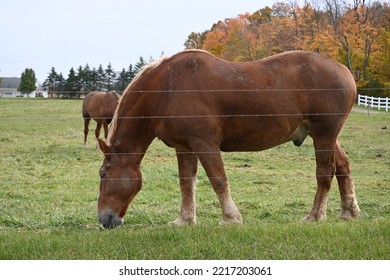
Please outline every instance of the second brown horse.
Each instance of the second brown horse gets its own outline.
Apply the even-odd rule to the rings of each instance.
[[[89,130],[89,123],[92,118],[97,122],[97,124],[95,131],[96,140],[98,137],[99,139],[101,127],[103,126],[105,139],[107,138],[108,132],[108,128],[120,99],[120,95],[114,92],[99,92],[95,91],[88,94],[83,101],[82,109],[82,113],[84,120],[84,146],[87,147],[87,137]]]

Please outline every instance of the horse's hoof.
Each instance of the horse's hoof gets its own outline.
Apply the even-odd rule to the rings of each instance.
[[[233,224],[243,224],[242,218],[240,217],[241,218],[236,218],[224,219],[219,223],[220,225]]]
[[[324,221],[328,218],[327,217],[326,215],[314,215],[310,214],[305,217],[301,219],[301,222],[305,222],[303,223],[309,222]]]
[[[175,226],[179,227],[184,226],[190,226],[196,224],[196,220],[187,221],[180,218],[177,218],[177,219],[171,222],[169,222],[170,227],[171,226]]]
[[[358,217],[360,213],[360,208],[359,211],[342,211],[342,212],[339,216],[338,218],[341,220],[346,220],[346,221],[354,219]]]
[[[311,215],[309,215],[305,216],[305,217],[301,219],[301,222],[307,223],[311,222],[315,222],[316,221],[315,217]]]

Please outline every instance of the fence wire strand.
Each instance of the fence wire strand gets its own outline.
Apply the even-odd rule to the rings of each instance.
[[[195,180],[199,183],[200,181],[224,180],[228,180],[232,184],[237,185],[236,181],[243,182],[244,179],[249,182],[244,184],[255,184],[260,185],[263,183],[255,183],[256,180],[266,179],[281,180],[295,181],[311,183],[317,178],[334,177],[348,177],[350,176],[355,179],[358,178],[381,178],[380,174],[362,175],[350,173],[352,174],[326,174],[322,175],[312,174],[306,174],[300,177],[292,177],[288,175],[262,174],[252,175],[253,176],[247,174],[221,177],[207,177],[206,175],[200,174],[195,177],[179,177],[174,174],[173,173],[170,179],[163,181],[170,183],[179,184],[180,181],[187,180]],[[101,179],[97,173],[95,175],[90,177],[87,180],[85,177],[77,179],[77,178],[68,179],[60,178],[56,179],[50,178],[37,178],[5,180],[0,180],[0,186],[26,185],[39,184],[47,183],[48,184],[60,183],[65,184],[80,182],[84,184],[99,184],[100,181],[129,181],[127,182],[136,181],[142,181],[147,184],[154,183],[160,183],[162,179],[157,176],[153,177],[145,176],[142,178],[117,178]]]
[[[205,115],[151,115],[129,116],[114,116],[118,119],[172,119],[209,118],[257,118],[280,117],[301,117],[324,116],[342,116],[347,115],[350,113],[340,112],[327,112],[325,113],[275,113],[253,114],[227,114]],[[30,121],[39,120],[60,120],[69,120],[76,119],[83,120],[81,119],[90,120],[111,120],[115,117],[107,117],[82,118],[80,112],[80,116],[70,117],[69,118],[61,117],[52,118],[48,117],[36,117],[26,116],[8,117],[0,116],[0,119],[5,120],[32,120]]]

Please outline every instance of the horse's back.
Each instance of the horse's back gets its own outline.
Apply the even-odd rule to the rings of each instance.
[[[109,93],[103,92],[96,91],[88,93],[83,102],[82,110],[84,116],[93,117],[91,118],[111,117],[114,115],[117,104],[120,96],[114,92],[107,92]]]
[[[284,93],[291,93],[296,96],[304,95],[318,99],[339,99],[335,91],[344,96],[344,101],[348,106],[356,100],[356,85],[353,77],[345,66],[333,60],[316,53],[303,51],[291,51],[271,56],[261,60],[250,62],[231,62],[223,60],[203,51],[192,50],[179,53],[161,63],[161,67],[155,67],[155,78],[151,78],[146,86],[150,91],[154,89],[172,91],[178,91],[182,89],[195,92],[198,90],[203,92],[208,91],[208,99],[213,99],[215,95],[219,102],[223,102],[225,95],[216,93],[226,91],[231,92],[235,91],[237,99],[240,97],[239,92],[254,90],[258,91],[258,98],[262,99],[266,91],[275,93],[272,99],[277,101]],[[162,95],[158,98],[166,98],[167,96]]]
[[[88,93],[83,100],[82,111],[84,116],[92,117],[96,114],[98,106],[100,106],[100,103],[105,93],[103,92],[93,91],[89,93]]]

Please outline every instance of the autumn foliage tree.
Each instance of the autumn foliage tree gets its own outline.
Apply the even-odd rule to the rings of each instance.
[[[200,33],[193,32],[188,37],[185,44],[186,48],[201,48],[229,61],[249,61],[259,59],[274,54],[291,50],[307,50],[321,53],[345,64],[354,76],[360,87],[375,86],[390,87],[390,8],[387,2],[356,0],[347,2],[342,0],[306,1],[301,5],[297,1],[291,0],[287,2],[277,2],[271,7],[262,8],[252,14],[248,13],[239,15],[237,17],[221,20],[213,25],[210,30]]]

